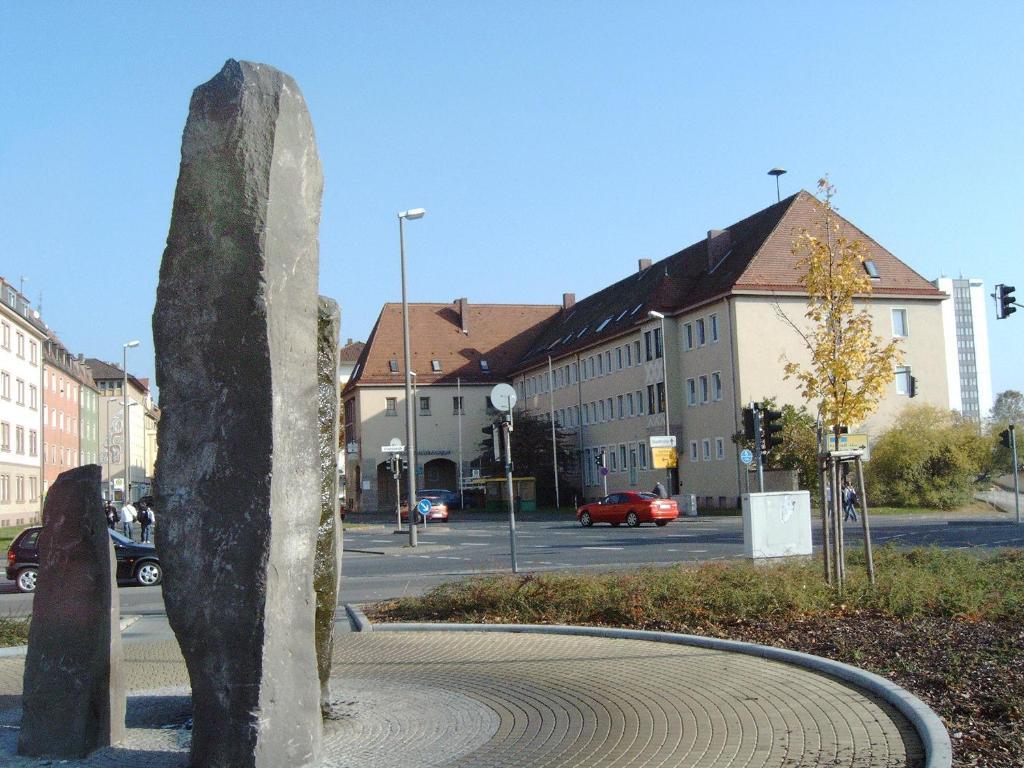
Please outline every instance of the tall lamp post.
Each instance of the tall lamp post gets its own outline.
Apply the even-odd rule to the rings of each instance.
[[[775,177],[777,189],[777,203],[781,200],[780,194],[779,177],[787,172],[786,170],[780,167],[774,167],[768,171],[767,174]]]
[[[123,343],[123,410],[125,445],[125,484],[124,499],[125,503],[131,502],[130,487],[130,439],[129,416],[128,383],[128,375],[126,361],[128,349],[138,347],[140,343],[138,339]]]
[[[408,468],[407,477],[407,498],[409,521],[409,544],[413,547],[417,546],[417,530],[414,519],[416,500],[416,453],[414,443],[414,405],[412,391],[411,358],[406,281],[406,265],[404,245],[404,221],[422,218],[426,212],[424,208],[417,208],[397,213],[399,226],[403,331],[406,414],[406,451]]]
[[[661,335],[663,378],[664,412],[664,426],[666,438],[671,435],[670,428],[668,385],[667,352],[667,343],[665,331],[665,314],[652,310],[648,312],[648,318],[659,320],[661,329]],[[672,475],[671,468],[667,468],[666,491],[671,497],[672,493]]]

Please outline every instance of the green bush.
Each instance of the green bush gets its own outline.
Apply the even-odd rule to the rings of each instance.
[[[977,424],[962,419],[952,412],[926,405],[909,407],[902,412],[893,426],[872,445],[871,459],[866,466],[867,495],[872,504],[905,507],[915,506],[943,509],[951,509],[970,502],[977,477],[988,467],[992,453],[991,439],[980,434]]]

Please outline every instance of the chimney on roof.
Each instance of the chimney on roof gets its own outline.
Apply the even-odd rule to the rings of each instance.
[[[562,303],[563,312],[567,311],[575,305],[576,301],[575,294],[573,293],[563,293],[563,305]]]
[[[353,339],[350,337],[349,337],[346,342],[346,345],[344,346],[349,346],[353,343]]]
[[[728,230],[721,230],[713,229],[708,231],[707,238],[707,252],[708,258],[707,265],[709,271],[713,270],[725,257],[728,253],[731,247],[731,238]]]
[[[459,308],[460,329],[463,334],[468,334],[468,298],[460,298],[456,300]]]
[[[638,262],[638,272],[642,273],[652,265],[652,260],[647,258],[641,258]]]

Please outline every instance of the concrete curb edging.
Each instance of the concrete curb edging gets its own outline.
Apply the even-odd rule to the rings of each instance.
[[[925,768],[952,768],[952,748],[948,733],[937,714],[915,696],[886,678],[848,664],[801,652],[737,641],[674,633],[594,627],[557,625],[408,623],[380,624],[374,627],[356,605],[346,604],[345,608],[358,631],[481,631],[584,636],[662,642],[739,653],[792,664],[831,676],[852,684],[878,696],[896,708],[914,727],[920,737],[926,753]]]
[[[0,648],[0,658],[26,656],[28,648],[27,644],[20,646],[13,646]],[[141,615],[125,615],[120,618],[120,631],[122,632],[141,618]]]

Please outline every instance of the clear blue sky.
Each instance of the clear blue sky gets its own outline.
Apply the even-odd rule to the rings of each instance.
[[[558,303],[565,290],[582,297],[636,269],[637,258],[659,259],[775,201],[770,166],[785,166],[784,196],[830,172],[842,212],[928,279],[943,274],[1016,284],[1024,296],[1024,60],[1022,3],[827,3],[527,2],[405,2],[285,3],[2,3],[0,10],[3,113],[0,119],[0,273],[35,299],[42,291],[44,316],[73,352],[119,361],[123,340],[142,339],[128,366],[141,377],[154,372],[150,321],[178,167],[181,136],[192,88],[212,77],[229,57],[267,62],[293,75],[303,90],[315,123],[326,182],[321,231],[321,291],[342,302],[342,336],[365,339],[384,301],[400,299],[396,211],[425,206],[429,215],[407,227],[411,301]],[[990,320],[994,390],[1024,389],[1023,311],[1005,321]]]

